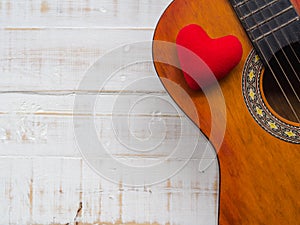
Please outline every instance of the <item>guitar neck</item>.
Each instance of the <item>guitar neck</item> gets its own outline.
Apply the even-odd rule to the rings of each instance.
[[[291,43],[300,42],[300,29],[299,16],[289,0],[230,0],[231,5],[236,13],[249,37],[256,51],[265,64],[269,61],[276,52]]]

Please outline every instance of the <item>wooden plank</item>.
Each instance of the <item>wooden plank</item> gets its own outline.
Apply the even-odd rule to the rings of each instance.
[[[9,94],[2,94],[0,127],[6,129],[0,143],[1,154],[0,158],[1,166],[0,179],[3,184],[0,188],[0,200],[8,204],[1,204],[1,210],[6,214],[1,219],[0,223],[55,224],[77,223],[90,224],[98,223],[137,224],[151,223],[164,224],[183,224],[187,221],[191,224],[215,224],[217,186],[215,177],[217,177],[216,162],[201,175],[197,170],[201,154],[196,154],[188,164],[188,169],[177,175],[168,182],[142,188],[124,187],[121,180],[114,184],[96,175],[82,160],[75,143],[72,122],[72,107],[74,96],[69,96]],[[98,112],[96,122],[101,139],[110,141],[109,148],[115,156],[130,163],[135,163],[142,160],[147,163],[162,159],[168,152],[161,152],[157,155],[128,154],[120,147],[120,143],[113,142],[113,132],[109,129],[110,121],[111,104],[116,97],[115,94],[100,96],[103,101],[96,107]],[[182,118],[171,110],[168,105],[160,104],[163,119],[170,135],[166,139],[164,143],[169,145],[177,139],[178,126]],[[134,113],[143,115],[140,119],[136,119],[138,135],[142,134],[139,128],[146,127],[137,124],[147,124],[153,116],[151,112],[152,108],[148,104],[148,108],[138,107]],[[132,103],[137,96],[131,95],[123,95],[124,102]],[[172,158],[165,167],[175,166],[178,159]],[[191,133],[184,137],[187,145],[191,139]],[[80,207],[82,202],[81,213],[76,217],[77,211]],[[156,133],[154,141],[161,136]],[[84,116],[86,112],[82,112],[78,117]],[[161,208],[166,210],[163,214]],[[128,132],[122,135],[128,136]]]
[[[148,0],[142,1],[130,0],[124,1],[112,0],[87,0],[71,1],[67,0],[63,1],[37,0],[33,0],[29,1],[25,0],[20,0],[16,1],[12,0],[1,0],[0,7],[1,23],[0,27],[75,27],[84,29],[88,27],[154,27],[159,17],[170,1],[171,0],[158,0],[154,1]]]
[[[193,126],[176,106],[172,105],[172,101],[169,96],[165,94],[150,96],[147,94],[144,100],[145,94],[118,95],[114,94],[100,95],[95,105],[95,112],[84,111],[73,113],[74,95],[51,96],[45,95],[2,94],[0,100],[0,137],[1,155],[30,156],[77,156],[81,156],[76,148],[73,124],[74,119],[80,120],[84,121],[87,117],[94,119],[97,132],[100,138],[109,148],[114,149],[114,153],[118,156],[131,156],[125,154],[124,150],[117,139],[113,129],[117,126],[121,128],[119,138],[129,143],[135,143],[138,138],[142,140],[151,137],[154,145],[164,138],[164,149],[160,149],[162,152],[155,154],[158,159],[168,154],[167,149],[172,148],[173,143],[177,143],[179,138],[186,140],[185,146],[188,147],[192,140],[199,137],[203,143],[202,148],[206,143],[201,135],[200,131],[193,129]],[[116,99],[124,104],[115,111],[114,106]],[[130,131],[125,127],[120,127],[120,121],[124,123],[130,123]],[[132,157],[140,157],[140,154],[134,155],[133,153]],[[153,156],[145,154],[146,159]],[[143,100],[137,103],[139,99]]]
[[[157,185],[136,188],[123,186],[122,182],[114,184],[98,176],[80,159],[46,158],[48,157],[30,158],[1,157],[0,190],[0,201],[7,204],[0,204],[1,215],[0,224],[75,224],[76,222],[84,224],[189,224],[214,224],[214,215],[216,211],[216,184],[209,180],[217,176],[215,165],[210,168],[206,173],[202,174],[197,173],[197,163],[190,162],[187,167],[174,177]]]
[[[72,117],[75,95],[88,96],[99,95],[95,107],[95,123],[98,136],[112,155],[123,162],[134,165],[157,162],[164,160],[180,136],[185,141],[182,149],[186,150],[200,133],[192,130],[182,114],[173,109],[169,99],[158,79],[151,63],[143,63],[126,67],[116,72],[106,84],[101,95],[92,89],[78,90],[78,86],[88,68],[98,59],[106,53],[122,45],[140,41],[148,41],[152,39],[154,28],[162,12],[171,0],[143,1],[129,0],[123,1],[99,0],[65,0],[61,1],[39,0],[2,0],[0,4],[0,79],[0,209],[1,213],[0,224],[86,224],[124,224],[129,225],[144,224],[163,225],[196,224],[205,225],[216,224],[217,209],[218,173],[216,161],[203,173],[198,172],[199,164],[206,142],[202,140],[199,149],[183,170],[168,180],[155,185],[140,187],[124,186],[124,179],[117,180],[113,183],[95,173],[81,157],[74,135],[73,119],[85,120],[91,113],[83,109]],[[123,128],[121,138],[131,144],[136,142],[137,138],[145,139],[151,134],[148,125],[165,125],[165,130],[152,126],[152,143],[158,143],[166,130],[163,148],[153,153],[139,153],[127,151],[116,138],[111,126],[111,117],[118,122],[121,118],[132,123],[131,130]],[[177,168],[183,159],[179,157],[172,157],[166,162],[165,169]],[[102,157],[102,162],[106,165],[113,165],[112,158]],[[212,150],[204,159],[211,161],[215,155]],[[131,117],[128,117],[128,106],[134,105]],[[120,100],[117,110],[113,107],[116,99]],[[186,132],[182,135],[179,128],[183,124]],[[99,71],[99,75],[105,75],[105,69]],[[108,66],[116,65],[113,59]],[[131,174],[132,179],[136,179],[135,174]]]
[[[151,40],[152,31],[142,30],[110,30],[88,29],[83,32],[80,30],[67,30],[47,29],[45,30],[4,30],[0,31],[0,43],[0,61],[1,81],[0,88],[1,92],[12,91],[54,91],[58,93],[61,91],[75,91],[86,71],[95,61],[106,53],[122,45],[134,42]],[[106,90],[120,90],[119,84],[129,84],[143,76],[151,76],[157,79],[155,71],[151,62],[130,66],[114,73],[114,78],[106,88]],[[137,88],[146,91],[157,91],[162,87],[145,85]],[[99,71],[99,76],[105,74],[105,67],[103,71]],[[113,58],[111,63],[108,67],[116,64]],[[149,52],[150,57],[152,52]]]

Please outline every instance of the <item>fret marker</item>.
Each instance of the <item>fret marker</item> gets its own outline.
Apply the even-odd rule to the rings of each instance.
[[[269,125],[271,129],[273,129],[277,130],[278,128],[274,122],[268,122]]]
[[[255,94],[253,90],[254,89],[250,89],[250,91],[249,95],[252,100],[255,100]]]
[[[254,71],[252,69],[249,74],[249,78],[251,82],[255,76]]]
[[[288,131],[284,133],[290,137],[295,137],[297,135],[291,131]]]
[[[263,110],[259,109],[261,108],[256,107],[256,111],[259,116],[263,116]]]

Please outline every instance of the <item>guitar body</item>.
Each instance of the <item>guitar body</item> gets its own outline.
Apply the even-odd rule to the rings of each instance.
[[[249,111],[242,92],[242,76],[245,64],[249,55],[253,48],[245,32],[228,1],[224,0],[176,0],[166,9],[159,22],[155,31],[154,40],[166,41],[175,43],[178,32],[188,24],[198,24],[213,38],[221,37],[230,34],[235,35],[242,42],[243,54],[241,62],[235,67],[227,77],[219,82],[226,104],[226,130],[223,142],[218,152],[218,158],[220,170],[219,217],[219,225],[264,225],[268,224],[272,225],[299,224],[300,218],[300,144],[285,141],[269,133],[258,124]],[[200,91],[194,91],[189,88],[180,70],[162,63],[155,62],[155,68],[165,87],[169,93],[177,103],[206,136],[210,137],[211,125],[211,111],[205,95]],[[170,80],[181,86],[188,94],[197,108],[197,117],[193,114],[184,100],[166,80]],[[153,48],[154,61],[160,50]],[[215,89],[211,87],[208,92],[213,98]],[[299,1],[293,1],[294,5],[299,9]],[[217,141],[212,137],[210,141],[215,146]],[[173,51],[168,57],[178,57]],[[299,122],[290,124],[299,128]],[[219,101],[217,95],[214,101]],[[217,124],[218,120],[213,122]]]

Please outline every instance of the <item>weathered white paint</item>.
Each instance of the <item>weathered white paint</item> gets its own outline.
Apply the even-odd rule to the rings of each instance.
[[[66,0],[62,1],[52,0],[33,0],[29,1],[25,0],[1,0],[1,10],[2,18],[0,27],[45,27],[64,28],[64,27],[89,29],[95,27],[105,27],[109,28],[119,27],[130,28],[135,27],[137,28],[154,27],[159,17],[163,11],[170,2],[170,0],[128,0],[124,1],[118,0]]]
[[[202,147],[184,169],[178,174],[168,180],[155,185],[140,188],[123,186],[122,179],[113,184],[95,173],[82,158],[75,140],[72,117],[75,94],[90,95],[98,95],[95,110],[95,123],[98,135],[114,156],[129,163],[153,162],[164,158],[170,153],[162,149],[160,153],[138,154],[124,150],[110,129],[112,118],[129,117],[122,107],[114,112],[114,100],[121,99],[126,109],[127,104],[136,106],[129,120],[132,124],[131,132],[139,138],[149,137],[148,123],[154,118],[164,122],[168,133],[164,141],[167,150],[180,136],[178,127],[184,115],[176,112],[168,103],[169,98],[158,80],[150,83],[140,83],[120,93],[123,88],[143,77],[156,77],[152,64],[146,63],[130,66],[117,72],[106,85],[101,95],[95,90],[76,90],[85,72],[97,59],[118,46],[136,41],[151,40],[156,22],[170,0],[143,1],[131,0],[122,1],[114,0],[37,0],[25,1],[1,0],[0,5],[0,175],[0,224],[163,224],[176,225],[195,224],[206,225],[217,224],[218,171],[216,161],[203,173],[198,172],[199,161]],[[136,104],[136,99],[145,96],[152,96],[147,103]],[[171,158],[166,167],[176,166],[177,158]],[[157,131],[152,137],[154,142],[161,139],[161,134]],[[74,116],[81,119],[89,115],[84,111]],[[184,138],[188,145],[193,137],[188,133]],[[130,144],[136,141],[130,134],[127,139]],[[128,133],[125,129],[122,133],[124,139]],[[99,71],[99,76],[106,71]],[[213,151],[208,160],[214,156]],[[109,164],[108,158],[104,161]]]
[[[82,212],[75,221],[92,224],[121,223],[133,222],[142,224],[156,222],[160,224],[214,224],[216,211],[215,203],[217,194],[215,184],[216,177],[214,177],[216,167],[211,167],[204,175],[196,172],[196,163],[191,163],[179,174],[168,181],[158,185],[139,188],[124,187],[120,184],[113,184],[98,176],[79,158],[45,157],[7,157],[1,157],[1,171],[6,170],[0,174],[1,182],[0,192],[2,197],[0,206],[1,212],[0,224],[43,224],[56,223],[60,224],[73,223],[77,211],[82,201]]]
[[[122,30],[88,29],[83,31],[79,29],[62,30],[52,29],[43,29],[41,30],[0,30],[0,50],[1,54],[0,67],[1,76],[0,91],[41,91],[52,90],[57,92],[76,89],[86,70],[101,56],[115,48],[128,43],[151,40],[153,30],[136,30],[130,29]],[[149,66],[142,66],[138,69],[122,71],[125,73],[135,73],[136,78],[142,75],[153,75],[153,68]],[[107,86],[108,90],[116,89],[121,81],[121,78],[115,81],[115,86]],[[156,87],[150,86],[144,91],[155,90]],[[141,90],[146,89],[143,86]]]

